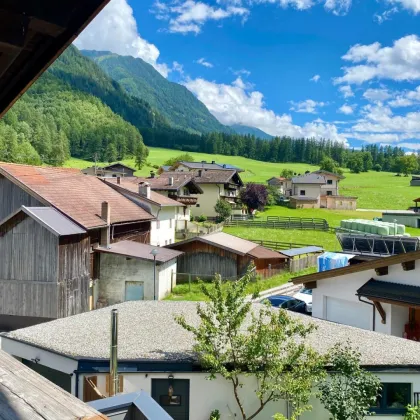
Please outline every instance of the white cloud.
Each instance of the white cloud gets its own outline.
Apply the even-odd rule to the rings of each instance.
[[[214,65],[208,61],[205,60],[205,58],[201,58],[196,61],[196,62],[201,65],[205,67],[210,68],[214,67]]]
[[[341,92],[344,97],[345,98],[354,97],[354,94],[351,87],[352,86],[346,85],[338,87],[340,92]]]
[[[272,135],[287,135],[293,137],[304,137],[327,138],[346,143],[346,138],[338,133],[336,125],[314,121],[301,126],[293,124],[292,117],[287,114],[279,115],[266,108],[264,102],[263,94],[258,91],[246,91],[237,85],[231,84],[219,84],[198,78],[200,79],[188,80],[185,84],[187,88],[191,91],[207,106],[211,113],[225,125],[242,124],[256,127]]]
[[[315,75],[309,80],[314,82],[316,83],[320,80],[321,76],[317,74]]]
[[[193,33],[197,34],[201,32],[202,26],[208,21],[219,21],[231,17],[241,17],[244,22],[249,14],[249,10],[243,7],[233,5],[229,5],[225,8],[208,6],[209,5],[200,1],[188,0],[170,5],[164,3],[157,0],[152,11],[158,19],[169,21],[169,26],[168,31],[174,33]]]
[[[392,96],[387,89],[383,88],[378,89],[374,89],[370,88],[365,91],[363,95],[364,98],[370,101],[377,102],[377,101],[381,102],[386,101],[386,100],[391,98]]]
[[[391,19],[391,16],[399,11],[397,7],[394,7],[385,11],[381,14],[376,14],[374,15],[374,19],[377,23],[381,24],[386,21]]]
[[[183,65],[179,63],[176,61],[173,62],[172,71],[175,72],[176,72],[180,74],[181,76],[184,75],[184,70]]]
[[[396,4],[403,7],[404,8],[411,11],[415,14],[416,14],[420,13],[420,0],[388,0],[389,3]]]
[[[229,69],[234,75],[239,76],[250,76],[251,74],[251,72],[249,70],[245,69],[233,70],[235,69],[230,68]]]
[[[338,110],[338,112],[347,115],[349,115],[353,114],[354,110],[354,105],[343,104]]]
[[[325,9],[331,12],[336,15],[342,16],[347,14],[351,6],[352,2],[352,0],[326,0],[324,5]]]
[[[138,32],[136,21],[133,15],[133,10],[128,4],[126,0],[111,0],[109,4],[104,8],[75,41],[76,46],[81,49],[85,49],[103,51],[110,51],[117,54],[124,55],[128,55],[140,58],[152,65],[163,75],[166,77],[169,71],[167,64],[157,63],[160,53],[158,48],[141,37]]]
[[[420,86],[418,86],[415,90],[409,91],[400,92],[396,97],[396,98],[388,103],[390,107],[404,107],[416,105],[420,104]]]
[[[311,99],[307,99],[307,100],[299,102],[290,101],[291,106],[290,110],[300,113],[313,113],[313,114],[317,113],[317,108],[319,107],[323,107],[327,104],[323,102],[317,102]]]
[[[350,48],[349,50],[342,58],[347,61],[354,63],[365,63],[343,68],[344,76],[335,79],[335,83],[340,83],[359,84],[374,79],[388,79],[398,81],[420,79],[420,38],[416,35],[408,35],[394,42],[393,47],[382,47],[380,43],[376,42],[369,45],[362,45],[358,44]]]

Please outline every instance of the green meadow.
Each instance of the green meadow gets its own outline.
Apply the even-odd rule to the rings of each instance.
[[[397,177],[394,173],[369,171],[368,173],[352,174],[347,169],[344,174],[346,178],[340,184],[340,194],[358,197],[358,208],[367,209],[405,209],[411,205],[413,199],[420,197],[420,187],[409,187],[409,177]],[[206,154],[202,153],[190,153],[197,162],[203,160],[210,161],[214,160],[219,163],[228,163],[240,167],[246,171],[240,175],[245,182],[264,182],[272,176],[278,176],[282,169],[289,168],[298,173],[320,169],[316,166],[297,163],[286,163],[280,164],[253,160],[242,157]],[[168,159],[176,156],[183,152],[174,150],[151,147],[147,165],[135,174],[146,177],[153,169],[153,165],[160,165]],[[69,167],[82,168],[92,165],[92,162],[76,159],[71,159],[64,165]],[[124,159],[123,163],[134,167],[134,159]],[[363,218],[371,218],[366,216]]]

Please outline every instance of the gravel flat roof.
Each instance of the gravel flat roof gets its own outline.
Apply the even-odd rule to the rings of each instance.
[[[192,335],[175,322],[174,316],[183,314],[189,323],[197,325],[199,321],[196,311],[197,302],[181,301],[138,301],[123,303],[109,307],[49,322],[3,334],[6,337],[40,347],[75,359],[109,359],[111,309],[117,308],[119,313],[119,341],[118,360],[123,361],[194,361],[196,358],[192,350],[194,342]],[[345,343],[348,339],[352,346],[360,351],[362,364],[366,366],[420,366],[420,343],[392,336],[322,320],[291,312],[290,317],[298,318],[304,323],[314,323],[318,328],[307,339],[308,344],[321,353],[325,353],[337,342]],[[252,306],[256,312],[262,307],[257,303]]]

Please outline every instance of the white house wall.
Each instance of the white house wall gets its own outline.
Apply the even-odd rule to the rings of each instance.
[[[221,416],[221,420],[238,419],[242,417],[234,397],[232,385],[220,376],[214,380],[208,380],[205,372],[186,373],[168,372],[164,373],[146,372],[123,373],[123,393],[129,393],[143,390],[151,394],[152,379],[167,379],[169,374],[173,375],[175,379],[190,379],[190,405],[189,420],[208,420],[212,410],[219,409]],[[246,377],[242,379],[244,387],[240,389],[239,393],[245,409],[246,413],[251,413],[258,408],[258,402],[255,395],[256,383],[255,379],[251,377]],[[378,376],[382,382],[403,383],[411,383],[413,392],[420,392],[420,375],[413,373],[379,373]],[[317,398],[313,398],[310,402],[314,409],[300,416],[300,420],[325,420],[329,418],[328,413]],[[254,418],[258,420],[269,420],[277,413],[286,414],[286,402],[278,401],[267,405],[263,411]],[[97,376],[98,380],[97,386],[102,393],[106,394],[106,374],[91,373],[84,376]],[[374,417],[384,417],[388,420],[402,420],[404,416],[392,415],[378,415]],[[79,391],[82,396],[84,375],[79,377]]]
[[[164,246],[175,242],[176,215],[176,206],[171,206],[169,207],[162,207],[156,215],[158,220],[151,222],[150,244],[154,246]]]
[[[373,317],[373,311],[371,306],[361,302],[356,295],[356,291],[372,278],[380,281],[398,283],[407,285],[420,286],[420,264],[417,260],[415,270],[408,271],[404,271],[401,264],[389,266],[387,275],[378,276],[373,269],[365,271],[317,281],[317,286],[313,291],[313,316],[318,318],[325,319],[336,322],[340,322],[345,319],[347,325],[359,327],[363,325],[368,325],[368,329],[372,329]],[[386,313],[386,322],[384,325],[380,315],[376,310],[376,316],[375,329],[376,331],[401,337],[404,331],[404,326],[408,321],[408,308],[395,305],[381,304]],[[343,308],[337,308],[336,312],[333,310],[327,313],[328,300],[340,300],[351,304],[347,305],[348,309],[347,315],[343,316]],[[369,317],[368,322],[365,321],[367,316]],[[367,312],[366,307],[371,309]]]
[[[292,195],[300,195],[301,190],[305,190],[305,196],[308,197],[312,197],[319,198],[321,191],[320,185],[308,184],[293,184],[293,191]]]
[[[204,193],[194,195],[192,196],[197,197],[197,206],[191,210],[192,214],[196,217],[197,216],[204,215],[208,217],[213,217],[218,216],[214,209],[215,204],[220,197],[220,194],[223,194],[224,190],[223,185],[213,184],[199,184]]]

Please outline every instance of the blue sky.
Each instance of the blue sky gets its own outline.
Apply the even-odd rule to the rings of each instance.
[[[196,95],[222,123],[254,126],[274,135],[308,136],[325,137],[346,142],[352,146],[359,146],[365,142],[398,145],[411,149],[420,149],[420,83],[420,0],[172,0],[112,0],[75,43],[81,48],[104,50],[143,58],[170,80],[182,83]]]

